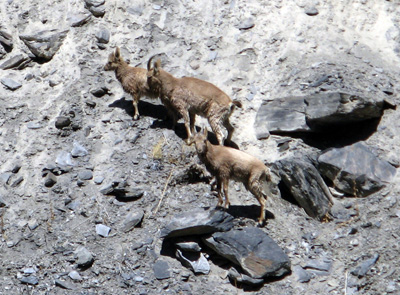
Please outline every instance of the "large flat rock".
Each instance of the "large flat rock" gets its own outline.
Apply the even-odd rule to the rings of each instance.
[[[305,114],[306,105],[304,102],[304,97],[294,97],[279,98],[271,101],[264,101],[257,113],[254,127],[256,131],[256,135],[258,139],[265,138],[264,134],[271,132],[279,133],[292,132],[306,132],[311,131],[310,127],[307,124]]]
[[[209,238],[204,239],[204,243],[220,255],[226,258],[235,264],[240,266],[244,272],[246,274],[253,278],[278,277],[290,272],[291,263],[288,257],[278,245],[265,233],[261,229],[253,227],[248,227],[241,230],[231,230],[227,232],[223,232],[215,233]]]
[[[256,133],[258,139],[265,138],[268,132],[275,133],[313,132],[337,125],[341,125],[381,117],[384,109],[384,100],[370,97],[363,97],[351,94],[339,92],[322,92],[304,96],[296,96],[279,98],[269,101],[264,101],[258,110],[254,126]]]
[[[320,155],[318,159],[320,172],[332,181],[336,188],[342,192],[361,197],[366,196],[379,190],[387,184],[391,182],[396,173],[396,169],[386,161],[381,160],[372,153],[364,144],[359,142],[352,145],[341,148],[333,148],[326,151]]]
[[[182,236],[199,235],[207,234],[222,231],[229,231],[233,226],[233,216],[232,216],[224,211],[216,209],[211,209],[207,210],[199,208],[195,210],[186,212],[173,216],[171,220],[161,231],[161,237],[164,238],[178,237]]]

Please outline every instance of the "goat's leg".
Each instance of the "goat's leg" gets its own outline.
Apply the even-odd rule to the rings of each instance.
[[[228,209],[230,205],[230,202],[228,196],[229,179],[228,178],[224,178],[222,182],[223,190],[225,197],[225,209]]]
[[[211,127],[216,137],[219,144],[219,145],[223,145],[223,134],[221,130],[220,118],[210,117],[209,116],[208,120]]]
[[[218,200],[217,207],[222,207],[223,203],[222,192],[222,188],[221,179],[217,177],[216,179],[217,183],[217,190]]]
[[[190,129],[193,135],[194,133],[195,135],[195,128],[194,130],[195,122],[195,118],[196,114],[192,113],[189,113],[190,121]]]
[[[265,220],[265,210],[266,200],[267,196],[262,192],[262,189],[261,184],[259,180],[254,180],[249,183],[249,189],[252,194],[256,197],[260,205],[261,209],[260,218],[259,216],[258,222],[260,226],[264,224]]]
[[[227,143],[231,142],[231,139],[233,134],[234,128],[229,121],[229,118],[227,118],[224,122],[223,124],[225,128],[226,128],[228,132],[226,141]]]
[[[132,95],[133,101],[134,115],[133,119],[136,120],[138,120],[140,116],[139,113],[138,106],[139,96],[137,94],[133,94],[135,95]]]
[[[189,146],[192,142],[192,134],[190,128],[190,116],[188,111],[182,111],[181,113],[184,120],[184,124],[187,132],[187,137],[186,142]]]

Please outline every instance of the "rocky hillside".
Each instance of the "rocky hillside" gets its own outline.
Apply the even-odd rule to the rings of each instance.
[[[396,294],[400,293],[398,231],[400,219],[398,173],[400,116],[396,108],[399,101],[400,11],[397,1],[259,1],[88,0],[28,1],[0,1],[0,116],[0,258],[0,294],[242,294]],[[211,82],[242,103],[242,109],[236,109],[230,120],[236,129],[232,139],[237,147],[263,160],[273,172],[267,204],[268,222],[263,228],[256,228],[259,207],[256,199],[239,183],[230,182],[231,207],[227,212],[215,209],[217,198],[206,176],[201,171],[194,147],[185,145],[185,130],[181,120],[174,131],[165,119],[166,110],[158,99],[143,98],[139,104],[140,120],[133,120],[132,98],[124,92],[114,73],[104,71],[108,56],[119,46],[121,54],[132,66],[145,67],[150,57],[156,55],[161,59],[163,68],[177,77],[192,76]],[[208,127],[206,120],[198,119],[197,127]]]

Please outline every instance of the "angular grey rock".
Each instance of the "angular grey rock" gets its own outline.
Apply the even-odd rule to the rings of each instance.
[[[196,242],[179,242],[177,243],[176,244],[177,248],[183,251],[189,252],[193,252],[197,253],[201,251],[201,249],[200,245]]]
[[[12,35],[7,32],[3,30],[0,30],[0,43],[8,53],[9,52],[13,49],[13,46]]]
[[[200,208],[195,210],[191,211],[184,212],[180,214],[173,216],[171,220],[161,231],[161,237],[166,238],[183,236],[194,235],[200,235],[207,234],[220,231],[227,231],[233,228],[233,216],[232,216],[224,211],[215,209],[211,210],[205,210]]]
[[[71,154],[67,152],[63,151],[58,154],[58,155],[55,162],[56,162],[57,165],[62,166],[73,166]]]
[[[89,7],[89,11],[96,17],[100,17],[104,16],[105,12],[105,6],[101,5],[102,6],[93,6]]]
[[[359,142],[352,145],[341,148],[335,148],[329,149],[319,156],[318,160],[319,164],[318,168],[321,173],[332,181],[336,189],[351,195],[363,197],[367,196],[379,190],[392,181],[396,173],[396,168],[391,165],[388,162],[378,159],[363,143]]]
[[[96,227],[96,233],[101,236],[104,237],[108,237],[109,233],[111,230],[111,228],[105,225],[101,224],[97,224]]]
[[[3,63],[0,65],[0,69],[7,70],[7,69],[20,68],[20,66],[24,64],[31,59],[28,57],[21,54],[19,54],[7,60]]]
[[[102,176],[97,176],[93,178],[94,183],[95,183],[99,185],[103,183],[104,179],[104,177]]]
[[[88,153],[88,152],[84,146],[83,146],[79,143],[75,141],[73,144],[73,148],[71,152],[72,157],[83,157],[89,154]]]
[[[141,209],[137,209],[128,213],[123,222],[121,229],[123,232],[127,232],[131,230],[137,225],[141,222],[144,216],[144,211]]]
[[[372,119],[381,117],[383,113],[384,105],[383,99],[368,98],[350,94],[338,92],[322,92],[306,96],[289,97],[279,98],[269,101],[264,101],[258,110],[254,126],[257,136],[261,138],[268,131],[272,133],[305,132],[313,132],[323,130],[324,128]]]
[[[4,184],[8,184],[11,176],[13,174],[10,172],[4,172],[6,173],[1,173],[0,176],[0,183]]]
[[[144,190],[141,188],[133,188],[127,187],[129,188],[124,188],[122,189],[116,188],[123,193],[120,195],[119,196],[119,200],[122,201],[130,201],[135,200],[142,197],[144,194]]]
[[[270,101],[264,101],[260,107],[257,113],[254,125],[257,138],[260,139],[265,138],[269,132],[273,133],[302,132],[307,132],[311,130],[309,126],[306,123],[304,97],[287,97],[285,98],[277,99]]]
[[[311,277],[311,275],[305,270],[301,267],[301,266],[297,265],[293,267],[293,271],[297,278],[297,282],[298,281],[301,283],[305,283],[310,281]]]
[[[107,29],[103,29],[95,34],[96,38],[99,43],[107,44],[109,42],[110,38],[110,33]]]
[[[82,281],[82,278],[80,274],[76,271],[72,271],[68,273],[68,275],[72,280],[77,281]]]
[[[43,30],[31,35],[29,34],[20,35],[20,39],[24,42],[33,54],[38,58],[43,59],[47,61],[51,60],[53,56],[54,56],[61,46],[64,40],[67,35],[69,30],[65,30],[61,31],[55,29],[51,30]]]
[[[105,4],[105,0],[85,0],[85,4],[87,7],[91,7],[92,6],[97,7]]]
[[[77,266],[83,268],[91,266],[94,261],[93,255],[84,247],[83,246],[79,246],[74,252],[77,258]]]
[[[228,275],[229,279],[234,282],[237,283],[244,284],[252,286],[258,286],[264,284],[264,279],[256,279],[244,274],[239,273],[234,267],[231,267],[229,270]]]
[[[56,279],[55,281],[55,285],[64,289],[72,290],[76,289],[76,286],[73,284],[69,282],[63,281],[59,279]]]
[[[32,121],[27,123],[27,128],[30,129],[34,130],[42,128],[42,127],[41,123],[37,122],[34,122]]]
[[[100,193],[102,193],[104,195],[109,195],[113,193],[114,191],[114,187],[115,187],[113,183],[109,184],[108,184],[104,186],[100,189]]]
[[[379,254],[375,253],[372,258],[368,259],[365,261],[359,264],[356,268],[351,271],[351,274],[360,278],[366,275],[367,273],[377,261],[379,258]]]
[[[169,266],[167,262],[163,260],[157,260],[153,266],[153,269],[155,277],[159,280],[167,279],[170,278],[171,274],[170,276]]]
[[[5,87],[13,91],[14,91],[22,87],[22,84],[10,78],[2,78],[0,81]]]
[[[62,129],[66,127],[70,126],[71,122],[71,119],[68,117],[63,116],[59,116],[58,118],[57,116],[55,123],[55,127],[58,129]]]
[[[208,274],[210,271],[210,266],[207,260],[202,253],[198,253],[182,251],[178,249],[177,248],[176,255],[177,257],[181,262],[184,266],[190,268],[196,274]]]
[[[209,238],[204,239],[205,243],[218,254],[226,258],[237,265],[241,267],[246,274],[253,278],[260,279],[266,277],[277,277],[282,276],[290,272],[290,261],[288,257],[278,245],[265,233],[261,229],[253,227],[248,227],[241,230],[232,230],[227,232],[215,233]]]
[[[56,177],[52,172],[48,172],[46,176],[44,184],[46,187],[50,187],[55,186],[53,185],[57,183],[57,179]]]
[[[326,258],[324,259],[311,259],[306,263],[305,268],[311,272],[312,273],[319,276],[325,276],[330,274],[330,272],[332,265],[332,260]]]
[[[310,216],[322,220],[328,216],[332,203],[332,197],[328,187],[327,186],[316,168],[308,161],[300,159],[283,159],[274,164],[278,168],[279,174],[283,183],[288,189],[297,202],[305,211]]]
[[[81,14],[71,15],[67,17],[67,20],[70,26],[73,27],[79,27],[83,25],[89,21],[91,17],[91,14],[85,13],[87,14]]]
[[[310,16],[314,16],[318,15],[319,12],[316,7],[312,6],[308,6],[310,7],[306,7],[305,12],[306,14]]]
[[[90,170],[83,170],[78,173],[78,179],[83,180],[89,180],[93,178],[93,172]]]
[[[32,276],[25,276],[20,279],[20,280],[22,284],[33,285],[37,285],[39,282],[37,277],[30,275]]]
[[[253,28],[255,25],[254,19],[251,17],[249,18],[248,18],[244,20],[239,23],[238,28],[241,30],[247,30]]]
[[[91,89],[91,94],[93,94],[95,96],[100,98],[101,97],[109,93],[109,89],[107,87],[101,86],[103,87],[96,88],[92,90]]]

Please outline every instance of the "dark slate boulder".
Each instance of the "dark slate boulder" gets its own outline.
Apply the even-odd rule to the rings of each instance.
[[[0,69],[1,69],[5,70],[14,68],[21,69],[31,60],[28,57],[21,54],[19,54],[7,60],[3,63],[0,65]]]
[[[61,31],[54,29],[50,30],[44,30],[33,34],[29,34],[21,35],[20,38],[26,45],[33,54],[38,58],[47,61],[51,60],[53,56],[54,56],[61,46],[69,30],[65,30]]]
[[[233,216],[232,216],[224,211],[215,209],[207,210],[199,208],[198,210],[189,211],[173,216],[172,220],[161,231],[161,238],[167,238],[183,236],[208,234],[221,231],[226,231],[230,230],[233,226]]]
[[[305,111],[306,106],[304,102],[304,97],[287,97],[283,98],[279,98],[271,101],[264,101],[257,113],[254,127],[256,131],[256,135],[258,139],[266,138],[265,134],[269,132],[277,133],[300,132],[306,132],[310,131],[310,127],[306,124]]]
[[[264,101],[258,110],[254,126],[256,133],[258,139],[266,138],[265,134],[268,132],[281,134],[282,133],[305,132],[319,132],[334,126],[348,124],[381,117],[384,109],[385,103],[383,99],[379,99],[338,92],[322,92],[304,96],[300,96],[279,98],[269,101]]]
[[[7,52],[10,52],[13,48],[13,44],[12,35],[7,32],[3,30],[0,30],[0,43]]]
[[[332,197],[328,188],[318,171],[314,166],[314,165],[307,160],[299,159],[285,159],[275,163],[282,181],[285,186],[291,193],[297,202],[305,211],[310,216],[322,220],[328,216],[332,203]]]
[[[279,277],[289,273],[291,264],[288,257],[278,245],[265,233],[261,229],[253,227],[248,227],[241,230],[231,230],[227,232],[218,233],[214,233],[211,237],[204,239],[205,243],[218,254],[226,258],[235,264],[240,266],[246,275],[248,275],[252,278],[258,279],[268,277]]]
[[[307,96],[304,100],[307,106],[306,109],[306,116],[307,124],[313,128],[318,128],[329,125],[348,123],[356,122],[381,117],[383,113],[384,101],[382,100],[377,101],[373,99],[345,93],[334,92],[330,93],[323,93],[323,92]]]
[[[379,190],[387,184],[391,182],[396,173],[396,168],[391,165],[387,162],[379,159],[361,142],[342,148],[335,148],[329,149],[319,156],[318,160],[319,164],[318,168],[321,173],[332,181],[336,189],[351,195],[363,197],[367,196]]]

